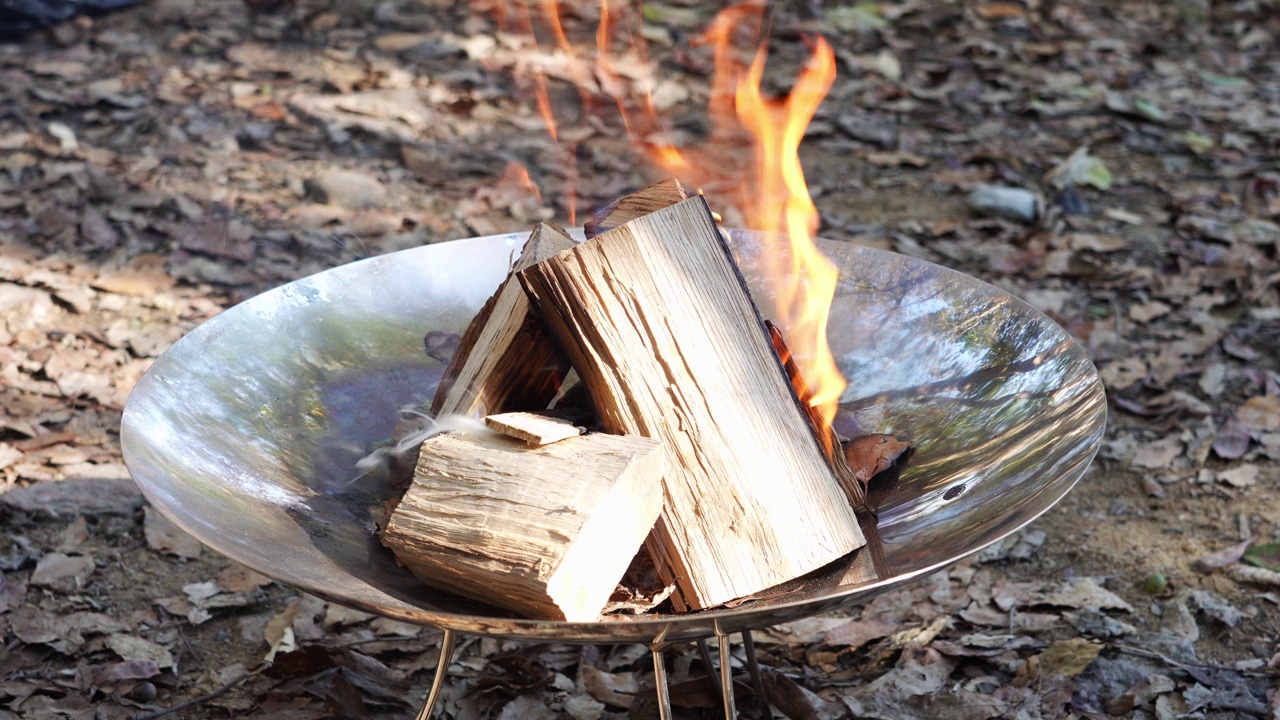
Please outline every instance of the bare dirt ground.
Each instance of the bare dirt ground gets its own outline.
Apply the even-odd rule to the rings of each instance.
[[[773,629],[758,640],[775,704],[791,718],[1280,717],[1280,181],[1280,9],[1266,0],[1103,3],[1073,0],[848,3],[817,2],[772,7],[773,54],[766,88],[785,92],[816,31],[835,45],[839,75],[801,150],[827,237],[885,247],[969,272],[1029,300],[1071,331],[1091,352],[1107,384],[1112,412],[1103,452],[1073,494],[1024,533],[975,559],[845,613]],[[431,242],[524,228],[543,216],[568,222],[570,184],[586,209],[656,179],[609,108],[609,87],[596,82],[599,105],[583,106],[564,56],[497,29],[500,3],[296,1],[265,13],[261,5],[155,0],[103,18],[83,18],[0,46],[0,514],[0,718],[411,718],[439,657],[437,633],[361,615],[271,583],[201,548],[144,505],[120,459],[119,417],[130,389],[152,360],[194,326],[255,292],[353,260]],[[456,718],[656,718],[647,655],[637,646],[583,648],[473,640],[456,660],[445,711]],[[696,146],[707,131],[709,57],[694,41],[718,8],[678,2],[645,6],[642,29],[655,69],[654,101],[677,145]],[[965,198],[983,182],[1028,189],[1043,201],[1036,220],[979,216]],[[717,716],[694,652],[675,660],[679,717]],[[550,142],[531,99],[537,69],[544,71],[568,149]],[[560,3],[570,35],[590,37],[601,15],[596,3]],[[526,167],[540,198],[522,184],[516,166]]]

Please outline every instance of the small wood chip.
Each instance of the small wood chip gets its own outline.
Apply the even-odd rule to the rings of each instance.
[[[491,429],[504,435],[518,439],[535,446],[541,446],[581,435],[581,429],[567,420],[528,412],[512,412],[485,416],[485,423]]]

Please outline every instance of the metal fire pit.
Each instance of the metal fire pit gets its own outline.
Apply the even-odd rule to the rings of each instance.
[[[424,353],[423,336],[430,331],[460,333],[501,280],[527,234],[509,234],[431,245],[352,263],[288,284],[244,302],[195,329],[157,360],[137,385],[123,414],[122,441],[126,463],[149,501],[179,526],[215,550],[283,583],[353,608],[445,630],[444,651],[424,718],[439,692],[457,633],[583,643],[641,642],[653,647],[660,695],[665,695],[662,649],[676,642],[698,641],[743,632],[750,661],[754,659],[749,630],[833,610],[960,560],[1021,528],[1054,505],[1079,480],[1101,443],[1106,413],[1102,383],[1084,350],[1060,327],[1035,309],[989,284],[918,259],[848,244],[820,241],[820,246],[842,270],[828,328],[832,349],[850,383],[835,427],[845,436],[887,431],[912,441],[916,452],[898,481],[869,494],[879,521],[863,523],[870,544],[848,558],[733,608],[678,615],[648,615],[585,623],[521,619],[494,607],[426,587],[399,566],[374,535],[369,508],[393,493],[385,481],[356,471],[356,462],[390,437],[401,407],[429,403],[444,363]],[[733,247],[759,305],[769,309],[769,284],[759,276],[759,235],[732,231]],[[721,642],[721,687],[730,691],[727,642]]]

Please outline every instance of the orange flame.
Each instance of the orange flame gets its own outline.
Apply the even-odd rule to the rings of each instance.
[[[755,138],[755,184],[749,197],[755,201],[747,208],[751,223],[766,234],[766,266],[776,289],[775,311],[787,334],[798,367],[813,391],[810,403],[820,409],[828,426],[834,418],[840,398],[847,384],[834,359],[826,337],[828,315],[840,272],[813,242],[819,223],[819,214],[809,194],[798,152],[805,131],[830,88],[836,73],[834,54],[829,44],[821,37],[815,42],[813,55],[786,100],[767,100],[760,94],[766,56],[763,46],[757,53],[744,80],[736,86],[736,115]]]
[[[810,401],[829,425],[847,383],[837,367],[826,338],[826,326],[839,270],[818,250],[813,240],[820,221],[807,187],[797,151],[807,127],[834,81],[836,70],[832,48],[822,37],[813,40],[811,58],[785,99],[766,99],[760,90],[767,59],[766,5],[750,1],[721,10],[697,42],[711,47],[714,66],[708,110],[712,125],[710,137],[694,149],[679,149],[666,135],[652,96],[654,86],[637,12],[617,18],[608,0],[599,0],[599,23],[596,29],[595,79],[600,92],[615,99],[624,127],[637,147],[665,174],[678,176],[689,186],[705,189],[717,204],[735,202],[748,225],[765,233],[765,265],[775,291],[774,319],[783,327],[795,361],[812,393]],[[536,0],[557,48],[570,57],[572,75],[589,113],[594,109],[589,83],[560,18],[557,0]],[[559,131],[541,69],[535,75],[536,102],[553,139],[558,141]],[[505,28],[505,0],[495,0],[491,11]],[[569,187],[579,184],[576,167],[568,168]],[[746,144],[751,146],[751,167],[742,167]],[[530,23],[527,1],[516,0]],[[625,56],[614,47],[621,37]],[[750,42],[749,54],[743,52],[743,38]],[[571,213],[577,199],[569,197]]]

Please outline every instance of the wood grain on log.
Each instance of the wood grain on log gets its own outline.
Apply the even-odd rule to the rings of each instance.
[[[441,434],[424,442],[413,484],[395,509],[382,540],[422,582],[538,618],[577,621],[595,621],[656,521],[662,505],[661,477],[665,473],[667,456],[657,439],[594,433],[535,448],[493,432]]]
[[[604,206],[593,215],[592,219],[584,223],[584,232],[588,239],[657,210],[676,204],[689,197],[678,179],[670,178],[653,184]]]
[[[478,417],[495,412],[545,409],[556,395],[568,369],[568,363],[553,341],[548,338],[537,316],[529,311],[528,301],[518,282],[509,276],[487,302],[463,334],[457,351],[443,374],[431,407],[432,415],[458,414]],[[574,242],[561,228],[541,222],[533,231],[514,267],[513,273],[574,246]]]
[[[656,560],[678,585],[681,603],[693,608],[710,607],[799,576],[843,556],[864,543],[856,518],[839,482],[833,476],[745,286],[703,198],[696,197],[646,215],[517,273],[534,306],[586,385],[603,427],[610,432],[660,438],[671,457],[672,469],[664,479],[665,505],[650,546]]]

